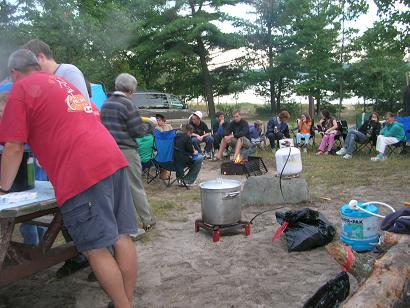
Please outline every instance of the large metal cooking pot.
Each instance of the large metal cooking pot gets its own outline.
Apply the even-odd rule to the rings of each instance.
[[[219,179],[200,183],[201,201],[202,220],[206,223],[216,225],[227,225],[236,223],[241,220],[241,185],[240,181],[223,179]]]

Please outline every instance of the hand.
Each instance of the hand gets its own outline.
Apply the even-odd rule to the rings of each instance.
[[[196,150],[194,150],[193,154],[196,155],[198,155],[198,151]]]
[[[200,143],[203,139],[203,136],[199,136],[198,134],[197,138],[199,142],[200,140]]]

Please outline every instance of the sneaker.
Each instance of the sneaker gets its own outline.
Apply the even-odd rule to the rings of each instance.
[[[150,224],[145,224],[144,223],[143,228],[145,231],[146,232],[150,231],[156,224],[156,220],[154,219],[152,219]]]
[[[375,157],[372,157],[371,160],[374,161],[383,161],[387,159],[386,156],[382,155],[384,154],[379,154]]]
[[[347,160],[352,158],[352,155],[348,154],[346,154],[341,158],[346,159],[347,159]]]
[[[56,278],[60,279],[62,278],[70,275],[77,271],[89,266],[87,259],[85,259],[81,262],[77,262],[72,260],[74,259],[70,259],[65,262],[63,266],[58,269],[56,273]]]
[[[228,151],[224,150],[223,155],[223,157],[228,157],[229,155]]]
[[[136,241],[140,239],[146,235],[146,233],[144,229],[138,228],[136,233],[132,234],[130,234],[131,239],[134,241]]]
[[[305,146],[303,149],[304,154],[305,153],[307,153],[307,148]]]
[[[341,156],[346,154],[346,152],[345,148],[341,148],[340,150],[336,152],[336,156],[337,155]]]
[[[87,280],[89,282],[97,282],[97,279],[94,272],[92,272],[88,275]]]
[[[185,182],[185,186],[184,185],[182,182],[181,182],[179,186],[182,187],[185,187],[186,186],[187,187],[193,187],[197,186],[197,183],[196,182],[190,183],[186,183]]]
[[[212,157],[211,153],[210,152],[206,152],[204,156],[205,159],[211,159]]]

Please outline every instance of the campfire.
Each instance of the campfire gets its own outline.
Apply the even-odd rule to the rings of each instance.
[[[261,157],[252,156],[246,157],[246,161],[243,157],[243,155],[239,155],[232,161],[226,162],[221,164],[221,174],[226,175],[246,175],[247,177],[252,176],[262,175],[263,173],[267,173],[268,171]]]
[[[236,158],[235,158],[233,162],[236,164],[242,164],[245,162],[241,159],[241,155],[239,153]]]

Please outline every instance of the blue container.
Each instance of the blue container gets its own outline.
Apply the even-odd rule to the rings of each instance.
[[[379,239],[379,219],[358,209],[350,209],[348,204],[344,204],[340,211],[342,226],[342,233],[340,237],[341,241],[350,246],[356,251],[369,251],[375,247],[371,244],[376,244]],[[371,204],[363,206],[363,202],[358,202],[358,205],[366,210],[375,214],[378,214],[378,208]]]

